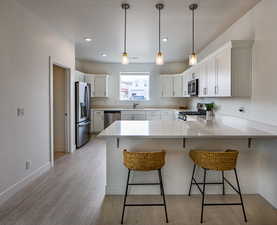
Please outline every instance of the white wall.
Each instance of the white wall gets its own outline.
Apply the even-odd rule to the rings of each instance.
[[[154,64],[131,64],[127,65],[117,64],[95,63],[94,62],[86,61],[79,60],[76,65],[77,69],[81,71],[86,73],[99,74],[110,74],[109,87],[109,98],[105,99],[98,99],[92,98],[93,105],[104,106],[111,106],[128,105],[133,104],[128,102],[119,100],[119,76],[120,72],[150,72],[150,100],[143,102],[137,102],[141,105],[148,106],[175,106],[186,105],[186,99],[174,98],[160,98],[160,86],[159,77],[160,73],[170,73],[168,74],[180,73],[184,71],[186,67],[186,63],[172,63],[166,64],[162,66],[157,66]]]
[[[217,112],[232,115],[266,123],[273,125],[277,125],[277,75],[276,71],[277,33],[276,25],[277,17],[277,0],[262,0],[262,1],[230,27],[230,28],[211,43],[201,52],[199,58],[202,58],[230,40],[255,40],[253,51],[253,79],[252,84],[253,86],[251,98],[226,98],[202,99],[203,102],[214,101],[218,107]],[[277,150],[277,141],[269,141],[258,141],[257,146],[259,150],[258,155],[258,172],[259,174],[257,182],[259,193],[272,203],[277,208]],[[245,113],[237,112],[240,106],[245,106]],[[195,98],[191,101],[193,106],[200,100]]]
[[[1,0],[0,5],[0,25],[1,29],[0,42],[0,102],[1,106],[0,111],[0,141],[1,145],[0,156],[0,202],[17,189],[15,184],[19,184],[38,171],[38,169],[49,165],[50,156],[49,149],[49,56],[52,56],[52,61],[65,65],[74,71],[75,67],[75,63],[74,44],[70,42],[53,30],[36,16],[13,0]],[[21,107],[25,109],[25,113],[24,117],[17,117],[16,111],[17,107]],[[25,164],[26,160],[31,160],[32,164],[30,170],[25,170]],[[72,84],[71,99],[73,100],[73,88]],[[72,119],[72,129],[74,128]]]

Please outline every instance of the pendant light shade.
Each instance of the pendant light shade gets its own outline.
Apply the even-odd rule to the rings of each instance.
[[[189,57],[189,65],[191,65],[192,66],[197,64],[197,56],[195,52],[195,42],[194,44],[195,40],[194,41],[195,37],[195,29],[194,24],[195,26],[194,17],[194,12],[198,7],[198,5],[196,4],[191,4],[189,7],[189,8],[192,12],[192,53]]]
[[[122,64],[126,64],[125,65],[129,63],[128,52],[127,54],[126,45],[126,41],[127,37],[126,39],[127,34],[126,36],[127,30],[126,32],[127,16],[127,9],[131,8],[130,7],[130,5],[126,3],[125,3],[121,5],[122,7],[123,10],[124,8],[124,52],[122,54]]]
[[[164,56],[162,52],[158,52],[156,56],[156,64],[159,65],[163,65],[164,63]]]
[[[164,4],[158,3],[160,4],[156,4],[156,9],[158,9],[159,15],[159,40],[158,53],[156,55],[156,64],[159,65],[163,65],[164,63],[164,55],[161,51],[161,11],[164,7]]]

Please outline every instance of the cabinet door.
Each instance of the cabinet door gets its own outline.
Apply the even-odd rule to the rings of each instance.
[[[89,83],[91,87],[91,97],[94,97],[95,96],[94,81],[94,75],[90,74],[86,74],[85,77],[85,82]]]
[[[174,112],[175,111],[161,111],[161,120],[174,120],[175,119]]]
[[[75,82],[81,81],[79,82],[84,82],[84,73],[83,73],[79,71],[75,71]]]
[[[121,120],[133,120],[133,118],[132,113],[126,112],[128,111],[122,111],[121,114]]]
[[[172,76],[168,76],[162,75],[161,77],[160,75],[161,81],[161,96],[164,97],[173,97],[173,78]]]
[[[144,112],[134,112],[133,115],[133,120],[146,120],[146,113]]]
[[[231,96],[231,49],[229,48],[223,49],[220,53],[215,56],[216,80],[216,86],[215,93],[216,91],[216,96],[227,97]]]
[[[183,95],[182,91],[183,87],[183,79],[182,75],[178,75],[174,77],[173,80],[173,88],[174,86],[173,95],[175,97],[182,97]]]
[[[198,66],[200,66],[199,81],[199,97],[206,97],[208,94],[208,64],[207,62],[203,62],[203,63]]]
[[[148,111],[146,114],[146,119],[149,120],[160,120],[161,118],[161,112],[159,111]]]
[[[207,97],[212,97],[216,96],[216,87],[217,83],[216,81],[215,64],[215,58],[213,57],[207,60],[207,85]]]
[[[99,76],[95,75],[94,80],[94,97],[107,97],[108,95],[108,89],[107,91],[108,86],[107,83],[108,85],[108,80],[107,76]]]
[[[101,132],[104,128],[104,111],[94,111],[93,122],[94,132]]]

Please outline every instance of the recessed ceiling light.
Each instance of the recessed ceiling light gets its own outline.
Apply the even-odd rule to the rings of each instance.
[[[166,37],[162,38],[163,43],[164,42],[167,42],[169,40],[167,39],[169,38]]]
[[[89,37],[86,37],[83,39],[87,42],[91,42],[92,40],[93,39]]]
[[[106,53],[102,53],[101,55],[102,57],[106,57],[108,55]]]

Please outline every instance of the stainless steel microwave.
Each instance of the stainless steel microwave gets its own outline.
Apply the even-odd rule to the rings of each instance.
[[[195,79],[188,82],[188,94],[191,96],[198,96],[199,80],[197,79]]]

